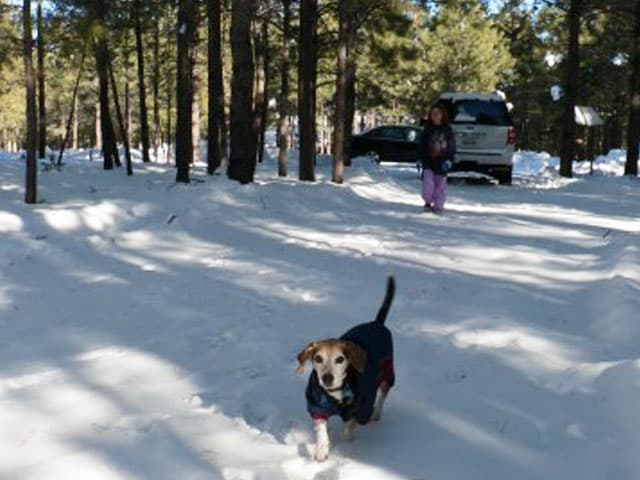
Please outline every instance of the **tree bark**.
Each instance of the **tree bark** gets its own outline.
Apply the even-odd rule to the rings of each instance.
[[[97,150],[102,150],[102,137],[101,133],[102,129],[101,124],[101,111],[100,102],[98,101],[95,105],[95,117],[94,130],[95,140],[94,145]]]
[[[231,147],[228,171],[228,177],[245,185],[253,181],[256,164],[256,133],[252,123],[253,113],[253,97],[254,65],[251,41],[251,25],[255,10],[255,0],[232,0],[231,33],[231,44],[233,63],[231,106]]]
[[[221,107],[220,112],[220,133],[221,155],[221,164],[223,165],[228,164],[229,158],[229,128],[225,95],[225,85],[223,81],[220,85],[220,103]],[[227,37],[225,35],[227,28],[224,21],[225,17],[223,15],[221,22],[221,44],[224,45],[225,38],[230,38],[230,32]],[[224,47],[220,47],[222,51],[221,56],[221,65],[224,65],[225,61],[224,55],[225,51]]]
[[[268,85],[268,24],[266,19],[261,22],[259,33],[257,33],[255,43],[255,56],[257,64],[257,73],[254,124],[256,132],[257,142],[257,155],[259,164],[263,161],[264,154],[265,132],[268,113],[268,101],[267,97]]]
[[[301,0],[300,11],[299,67],[298,111],[299,121],[300,155],[299,166],[299,178],[303,181],[315,181],[315,174],[314,170],[316,150],[316,129],[315,124],[316,102],[315,86],[317,71],[317,13],[318,5],[317,0]]]
[[[158,153],[161,142],[161,131],[159,95],[160,75],[160,56],[159,52],[160,46],[160,9],[159,0],[154,1],[154,13],[153,40],[153,51],[154,55],[152,83],[153,99],[153,142],[155,158],[158,159]]]
[[[200,119],[201,115],[201,82],[200,63],[198,57],[198,48],[200,44],[200,34],[199,30],[201,17],[199,6],[199,0],[196,0],[194,10],[194,24],[191,42],[190,57],[192,72],[192,94],[193,98],[192,117],[192,136],[193,154],[192,163],[201,161],[202,157],[201,144],[201,123]]]
[[[356,67],[357,65],[356,60],[357,28],[357,23],[354,18],[351,22],[348,35],[347,52],[346,79],[345,113],[344,136],[344,166],[351,166],[351,148],[353,132],[353,127],[356,105]]]
[[[221,138],[221,129],[223,128],[224,114],[223,73],[221,36],[221,0],[208,0],[208,30],[209,34],[208,43],[208,137],[207,160],[207,173],[212,176],[222,163]]]
[[[563,122],[560,157],[560,175],[567,177],[572,177],[572,163],[575,157],[576,149],[575,141],[576,137],[575,107],[577,102],[579,84],[580,50],[579,39],[583,0],[571,0],[568,16],[569,30],[569,42],[567,54],[565,100],[565,111],[563,117]]]
[[[127,140],[131,145],[131,130],[132,120],[131,109],[130,76],[129,41],[130,35],[129,28],[125,28],[125,34],[123,55],[124,59],[124,113],[127,136]],[[128,2],[127,3],[127,14],[129,13]]]
[[[278,137],[279,135],[278,172],[279,177],[286,177],[288,173],[289,126],[288,120],[288,116],[290,112],[289,97],[289,87],[291,52],[291,28],[290,24],[291,12],[291,0],[282,0],[283,12],[283,39],[282,52],[281,75],[281,86],[279,102],[278,101],[279,112]]]
[[[72,108],[72,118],[73,122],[72,133],[72,149],[78,149],[79,143],[79,119],[78,106],[78,102],[77,91],[76,93]]]
[[[343,183],[344,177],[345,135],[347,92],[347,75],[348,53],[349,33],[351,28],[352,16],[352,0],[341,0],[338,5],[339,26],[338,27],[338,48],[337,57],[335,101],[334,115],[333,158],[332,181],[339,184]]]
[[[150,163],[150,149],[149,128],[147,107],[145,79],[144,54],[144,50],[142,36],[142,22],[141,18],[143,14],[141,0],[135,0],[134,6],[135,24],[135,34],[137,58],[137,68],[139,95],[140,130],[143,159],[144,163]]]
[[[38,30],[37,43],[38,75],[38,95],[39,113],[38,126],[39,130],[38,151],[38,157],[42,159],[46,157],[47,128],[46,113],[45,90],[45,78],[44,55],[44,28],[42,12],[42,0],[39,0],[37,8],[37,26]]]
[[[640,0],[636,0],[635,11],[635,21],[631,59],[631,66],[632,68],[630,80],[629,102],[630,108],[627,137],[627,156],[625,166],[625,175],[638,176],[638,161],[640,153],[639,143],[640,141]]]
[[[26,106],[26,124],[27,128],[26,133],[26,167],[25,200],[26,204],[35,204],[37,201],[37,163],[36,159],[37,149],[37,123],[36,94],[35,75],[32,56],[32,30],[31,7],[31,0],[23,0],[23,58],[25,70]]]
[[[76,79],[72,96],[72,105],[68,119],[66,124],[65,135],[62,143],[57,161],[57,165],[60,166],[62,162],[63,155],[71,133],[73,122],[73,136],[74,148],[77,148],[77,99],[80,83],[82,76],[86,54],[86,46],[85,46],[82,53],[79,70]]]
[[[116,109],[117,120],[119,124],[125,150],[126,168],[127,175],[129,176],[133,175],[132,160],[129,139],[129,134],[123,117],[119,99],[115,77],[111,60],[109,58],[109,66],[108,64],[110,80]]]
[[[106,37],[107,28],[106,23],[107,8],[105,0],[96,0],[91,3],[93,10],[93,15],[99,28],[99,32],[94,41],[94,49],[99,85],[100,121],[102,150],[103,154],[103,165],[105,170],[110,170],[114,168],[114,164],[120,167],[120,161],[118,153],[114,129],[109,108],[109,73],[108,75],[109,50]]]
[[[195,10],[194,0],[178,0],[177,46],[177,87],[176,91],[177,107],[176,144],[175,150],[177,173],[175,182],[190,183],[190,178],[189,166],[193,158],[192,121],[193,96],[192,81],[192,73],[190,53],[193,35]]]

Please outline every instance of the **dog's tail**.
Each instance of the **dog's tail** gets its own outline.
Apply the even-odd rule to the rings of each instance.
[[[388,279],[385,297],[376,317],[375,323],[384,324],[392,303],[395,293],[395,280],[393,276],[389,276]]]

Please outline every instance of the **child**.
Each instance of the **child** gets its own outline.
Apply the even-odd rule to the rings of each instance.
[[[423,133],[418,153],[423,168],[422,181],[422,195],[425,203],[424,210],[438,214],[443,212],[446,197],[447,183],[447,174],[452,168],[456,150],[456,145],[454,133],[450,125],[446,109],[440,105],[435,105],[431,107]]]

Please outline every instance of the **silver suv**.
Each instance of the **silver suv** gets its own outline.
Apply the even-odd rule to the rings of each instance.
[[[445,93],[440,96],[440,101],[447,109],[452,126],[455,133],[458,148],[455,162],[454,171],[471,171],[490,175],[496,179],[502,184],[511,184],[516,138],[516,133],[506,100],[498,94],[454,93]]]

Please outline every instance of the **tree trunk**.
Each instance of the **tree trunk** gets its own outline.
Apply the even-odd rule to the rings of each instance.
[[[144,163],[150,163],[150,156],[149,152],[150,146],[148,117],[146,97],[144,57],[144,50],[142,38],[142,22],[141,18],[143,14],[140,0],[136,0],[134,5],[135,25],[135,32],[137,59],[137,71],[138,77],[139,99],[140,129],[143,159]]]
[[[232,0],[231,33],[231,44],[233,63],[231,106],[231,148],[228,171],[228,177],[243,184],[253,182],[256,164],[256,133],[252,123],[253,113],[253,97],[254,65],[251,41],[251,25],[255,10],[255,0]]]
[[[268,69],[268,24],[266,19],[261,22],[259,31],[255,36],[255,55],[257,66],[256,96],[255,100],[254,123],[257,141],[257,154],[259,163],[263,162],[264,152],[265,131],[268,113],[267,93]]]
[[[315,126],[316,98],[315,90],[317,63],[317,13],[318,5],[317,0],[301,0],[300,11],[299,67],[298,111],[299,121],[300,154],[299,167],[299,178],[303,181],[315,181],[316,130]]]
[[[46,115],[45,90],[44,49],[44,29],[42,13],[42,0],[39,0],[37,8],[37,26],[38,30],[37,43],[38,75],[38,95],[39,113],[38,126],[39,130],[38,151],[38,157],[42,159],[46,157],[47,128]]]
[[[202,161],[202,149],[200,145],[200,108],[202,100],[201,90],[200,65],[198,58],[198,48],[200,44],[200,14],[199,7],[197,7],[192,41],[191,56],[191,60],[193,92],[193,108],[191,112],[192,116],[191,127],[191,134],[193,145],[193,156],[192,163]]]
[[[216,169],[220,167],[222,162],[221,139],[221,129],[223,128],[224,114],[223,73],[221,35],[221,0],[209,0],[207,4],[208,10],[208,30],[209,34],[208,43],[208,137],[207,160],[207,171],[209,175],[213,175]]]
[[[632,68],[630,81],[629,102],[630,108],[627,137],[627,156],[625,166],[625,175],[638,176],[638,162],[640,151],[639,145],[640,139],[640,0],[636,0],[635,11],[635,22],[633,40],[633,47],[631,57],[631,66]]]
[[[335,102],[334,115],[333,158],[332,181],[339,184],[343,183],[344,179],[345,133],[347,98],[347,75],[348,53],[349,33],[352,27],[351,25],[354,20],[352,17],[353,11],[352,4],[353,0],[342,0],[338,5],[339,22],[338,33],[337,72],[336,79]]]
[[[200,12],[199,1],[195,1],[195,7],[194,28],[193,32],[191,48],[192,82],[193,101],[192,114],[192,133],[193,155],[192,163],[201,161],[202,157],[201,144],[201,123],[200,119],[201,115],[201,78],[200,65],[197,52],[200,44],[200,30],[199,32],[201,17]]]
[[[78,102],[77,91],[74,97],[71,116],[72,115],[73,126],[72,129],[72,149],[78,149],[79,143],[79,121]]]
[[[160,11],[159,0],[154,1],[154,13],[153,42],[153,51],[154,55],[152,83],[153,97],[153,144],[155,157],[157,162],[161,139],[161,131],[160,112],[159,95],[160,73],[160,58],[159,54],[160,42]]]
[[[170,77],[168,77],[165,83],[166,87],[166,116],[167,120],[166,137],[167,146],[165,160],[167,164],[171,162],[172,154],[175,158],[174,147],[174,133],[172,129],[173,111],[174,102],[173,95],[174,90],[178,86],[172,82]],[[173,53],[171,50],[171,46],[173,43],[175,31],[172,30],[166,43],[166,47],[164,51],[164,59],[165,65],[169,65],[173,58]]]
[[[126,169],[127,175],[133,175],[132,160],[129,139],[129,133],[127,130],[120,106],[120,104],[115,77],[111,60],[109,60],[109,66],[108,64],[110,80],[116,109],[117,118],[120,128],[121,134],[125,149]]]
[[[560,175],[567,177],[572,177],[572,163],[575,157],[576,143],[575,145],[576,135],[575,108],[577,102],[579,83],[580,51],[579,39],[580,33],[580,26],[583,0],[571,0],[568,16],[569,28],[569,42],[567,56],[566,67],[565,110],[563,118],[560,159]]]
[[[105,170],[110,170],[114,168],[114,164],[120,167],[120,160],[118,154],[114,129],[109,108],[109,76],[108,71],[109,51],[106,36],[106,26],[105,21],[107,8],[104,0],[97,0],[91,4],[94,9],[93,14],[100,29],[99,33],[94,40],[94,49],[99,85],[100,121],[101,132],[100,133],[103,156],[103,165]]]
[[[290,25],[291,9],[291,0],[282,0],[284,14],[283,19],[283,39],[282,52],[281,75],[281,86],[279,102],[278,101],[279,112],[278,137],[279,135],[278,172],[278,176],[285,177],[288,173],[289,124],[287,119],[290,112],[289,99],[289,88],[291,49],[291,29]]]
[[[220,114],[220,134],[221,156],[221,165],[228,165],[229,159],[229,120],[227,112],[227,106],[225,94],[225,85],[223,81],[220,86],[220,102],[221,107]],[[225,24],[225,18],[223,15],[221,22],[221,51],[221,65],[225,65],[225,55],[224,43],[226,38],[228,38],[230,44],[230,21],[228,28]],[[229,30],[229,34],[225,36],[227,30]]]
[[[25,203],[34,205],[37,201],[37,162],[36,158],[37,150],[37,123],[36,94],[35,75],[32,56],[32,30],[31,7],[31,0],[23,0],[23,56],[25,71],[26,103],[26,154],[27,152],[26,162]]]
[[[130,78],[129,39],[130,33],[127,27],[125,33],[123,57],[124,57],[124,115],[126,124],[127,140],[131,145],[131,128],[132,122],[131,107]],[[129,10],[127,1],[127,12]]]
[[[347,49],[346,82],[346,96],[344,134],[344,166],[351,166],[351,146],[352,142],[353,128],[356,106],[356,57],[357,31],[357,24],[355,20],[350,21]]]
[[[94,134],[95,138],[94,145],[95,148],[100,151],[102,150],[101,123],[101,113],[100,102],[98,101],[95,105],[94,128]]]
[[[192,123],[193,94],[192,83],[192,73],[190,53],[194,30],[195,10],[194,0],[179,0],[178,5],[177,48],[177,87],[176,91],[177,105],[176,144],[175,150],[177,173],[175,182],[190,183],[190,178],[189,166],[193,158]]]
[[[63,155],[70,136],[73,122],[73,140],[74,148],[77,148],[77,106],[78,102],[77,100],[80,82],[82,77],[86,55],[86,47],[85,45],[81,58],[80,65],[76,79],[72,96],[72,105],[66,126],[64,139],[62,143],[57,161],[57,165],[60,166],[62,162]]]

